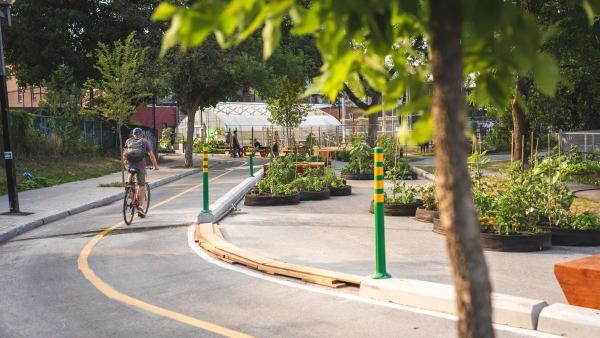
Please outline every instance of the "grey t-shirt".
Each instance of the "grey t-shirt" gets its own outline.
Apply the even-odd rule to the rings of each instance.
[[[139,169],[143,169],[146,168],[146,153],[142,160],[134,162],[129,162],[129,166],[132,167]],[[147,141],[144,137],[143,141],[145,148],[145,153],[151,152],[152,151],[152,147],[148,140]],[[128,146],[131,139],[126,140],[126,147]]]

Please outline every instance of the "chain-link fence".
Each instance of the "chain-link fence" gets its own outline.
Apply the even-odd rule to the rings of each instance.
[[[592,130],[588,131],[569,132],[559,131],[561,145],[565,150],[569,149],[571,145],[575,145],[580,152],[586,154],[594,155],[596,156],[600,155],[600,130]]]
[[[31,128],[41,131],[47,137],[54,134],[62,138],[75,136],[84,138],[89,145],[99,146],[106,150],[111,149],[118,149],[118,140],[116,130],[114,126],[108,122],[97,120],[76,120],[52,116],[43,116],[39,115],[34,118]]]

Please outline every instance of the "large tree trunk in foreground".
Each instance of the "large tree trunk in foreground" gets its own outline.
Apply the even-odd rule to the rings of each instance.
[[[523,166],[527,164],[528,160],[528,153],[527,148],[523,149],[522,144],[522,140],[524,137],[526,146],[526,144],[529,131],[529,121],[525,113],[519,103],[519,93],[522,97],[526,97],[531,80],[523,77],[517,74],[516,83],[515,94],[511,102],[511,107],[514,132],[514,160],[521,161],[523,162]]]
[[[185,161],[184,166],[188,168],[193,168],[193,141],[195,119],[196,111],[190,108],[191,107],[186,107],[187,113],[187,127],[185,149]]]
[[[436,147],[437,193],[439,200],[440,216],[442,225],[447,231],[447,245],[452,268],[456,293],[459,337],[493,337],[494,333],[491,323],[491,286],[480,240],[480,231],[476,221],[469,174],[466,166],[467,146],[464,133],[465,113],[465,98],[462,90],[463,76],[461,36],[462,16],[462,5],[460,0],[430,0],[430,12],[433,90],[433,111],[435,127],[434,135]]]

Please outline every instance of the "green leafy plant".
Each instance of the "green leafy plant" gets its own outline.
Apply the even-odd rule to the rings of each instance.
[[[330,187],[335,187],[333,188],[345,186],[345,183],[343,179],[337,177],[335,173],[335,170],[331,168],[328,168],[325,175],[325,183]]]
[[[353,173],[354,174],[367,174],[373,172],[373,149],[365,142],[364,137],[360,136],[353,135],[352,142],[352,148],[350,151],[350,160],[349,164],[341,168],[341,172],[345,174]]]
[[[600,223],[598,219],[598,216],[592,213],[587,211],[582,211],[584,212],[579,212],[575,214],[571,214],[569,217],[570,225],[573,229],[586,231],[591,230],[600,230]]]
[[[406,185],[406,183],[402,183],[394,186],[391,190],[392,194],[390,198],[386,191],[385,196],[385,203],[389,203],[408,204],[417,203],[420,195],[420,189],[418,186],[410,185]]]

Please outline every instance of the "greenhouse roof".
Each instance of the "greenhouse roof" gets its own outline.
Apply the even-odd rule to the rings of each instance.
[[[219,103],[216,107],[205,110],[206,112],[215,114],[215,116],[229,128],[246,129],[261,127],[270,127],[274,125],[268,120],[270,114],[265,103]],[[299,127],[332,127],[341,126],[341,124],[336,118],[320,109],[330,107],[330,105],[324,104],[310,104],[310,110],[305,120]]]

